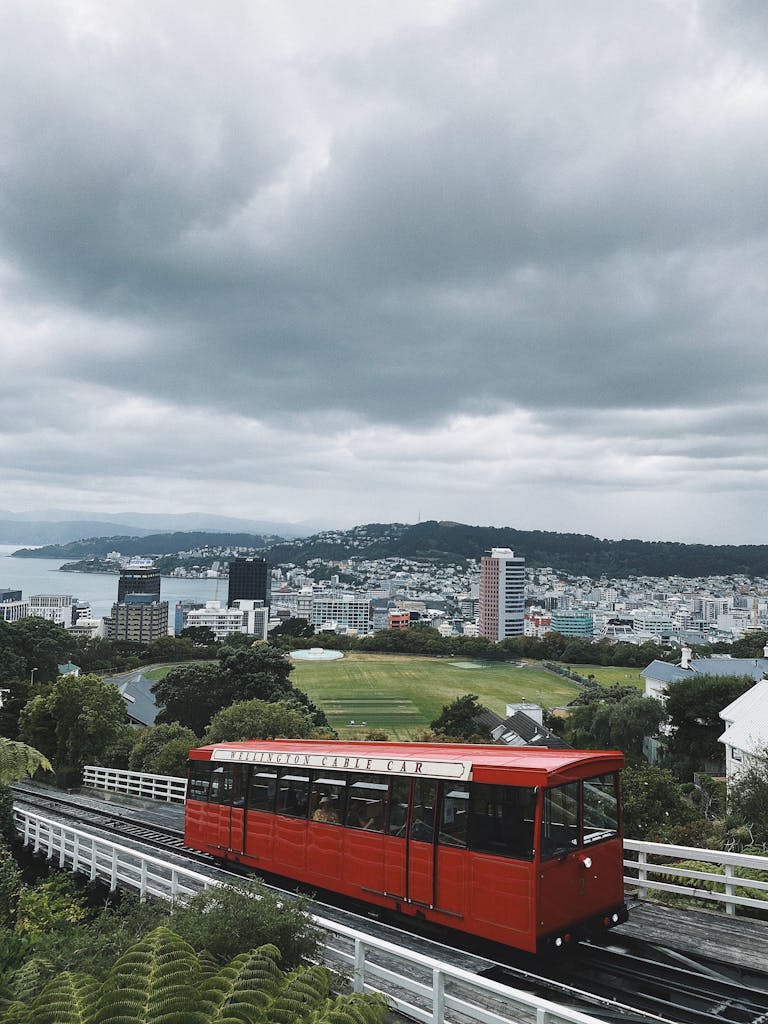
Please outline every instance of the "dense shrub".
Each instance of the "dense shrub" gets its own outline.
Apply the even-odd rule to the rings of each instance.
[[[194,895],[184,904],[173,909],[169,925],[197,950],[207,949],[217,959],[226,960],[257,945],[268,943],[278,946],[288,964],[297,964],[315,953],[320,935],[305,910],[305,905],[301,900],[280,898],[257,882],[244,882],[238,885],[211,888]]]

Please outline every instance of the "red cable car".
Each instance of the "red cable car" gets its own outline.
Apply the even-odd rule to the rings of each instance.
[[[530,747],[288,740],[215,744],[190,751],[185,831],[185,845],[222,858],[424,919],[532,952],[559,946],[627,920],[624,901],[619,776],[624,757],[618,752],[558,750]]]

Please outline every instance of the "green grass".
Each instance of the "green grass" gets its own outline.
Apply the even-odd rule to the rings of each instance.
[[[155,682],[161,680],[168,672],[177,667],[183,667],[191,663],[182,663],[182,666],[171,664],[159,666],[143,671],[142,673],[145,678]]]
[[[344,737],[352,736],[367,728],[382,729],[393,739],[407,739],[428,726],[440,713],[444,705],[469,692],[477,694],[481,703],[503,716],[506,703],[529,701],[548,707],[565,705],[577,695],[579,687],[563,678],[538,667],[426,657],[348,653],[342,660],[333,662],[296,662],[290,681],[310,696],[325,712],[331,725]]]
[[[573,672],[586,678],[593,674],[597,682],[605,686],[610,686],[614,684],[632,685],[644,691],[644,681],[639,674],[641,670],[633,667],[613,666],[589,665],[567,664]]]

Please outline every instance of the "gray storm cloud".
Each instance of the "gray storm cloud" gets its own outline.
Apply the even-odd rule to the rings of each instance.
[[[251,423],[292,436],[297,478],[320,459],[331,480],[362,469],[343,454],[366,449],[367,430],[403,431],[441,467],[448,465],[458,416],[478,445],[494,443],[484,430],[520,410],[531,416],[516,449],[505,450],[507,480],[534,438],[548,438],[548,473],[555,478],[569,460],[585,487],[602,479],[597,460],[624,434],[631,438],[640,489],[663,487],[666,471],[652,460],[675,451],[707,473],[745,449],[742,409],[765,435],[766,204],[765,169],[768,88],[762,69],[768,32],[762,6],[603,2],[526,4],[429,5],[429,16],[398,6],[367,24],[353,5],[229,4],[225,13],[169,1],[110,12],[93,3],[6,4],[0,17],[0,275],[4,348],[13,370],[0,410],[4,460],[12,461],[18,425],[18,383],[33,360],[40,418],[58,424],[60,443],[35,450],[35,431],[24,435],[30,465],[56,457],[85,473],[67,400],[103,425],[105,409],[125,406],[127,420],[183,410],[207,437]],[[115,422],[109,473],[131,472],[131,455]],[[307,424],[321,417],[329,443],[321,455],[307,439]],[[390,480],[381,451],[368,456]],[[488,516],[509,519],[504,502]],[[677,415],[688,416],[680,434],[672,426]]]

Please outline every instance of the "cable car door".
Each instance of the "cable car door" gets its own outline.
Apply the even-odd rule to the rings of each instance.
[[[245,800],[247,789],[247,767],[234,764],[232,768],[231,789],[231,797],[229,813],[229,849],[235,852],[242,853],[244,849],[245,829]]]
[[[399,900],[406,900],[407,884],[406,875],[408,836],[408,811],[410,799],[411,781],[407,778],[400,778],[395,776],[390,779],[387,824],[387,833],[384,839],[384,891],[386,895]]]
[[[409,902],[429,908],[434,905],[435,863],[435,819],[437,784],[433,779],[416,779],[413,783],[410,822],[408,836],[408,848],[406,853],[407,875],[407,889],[406,894]]]

